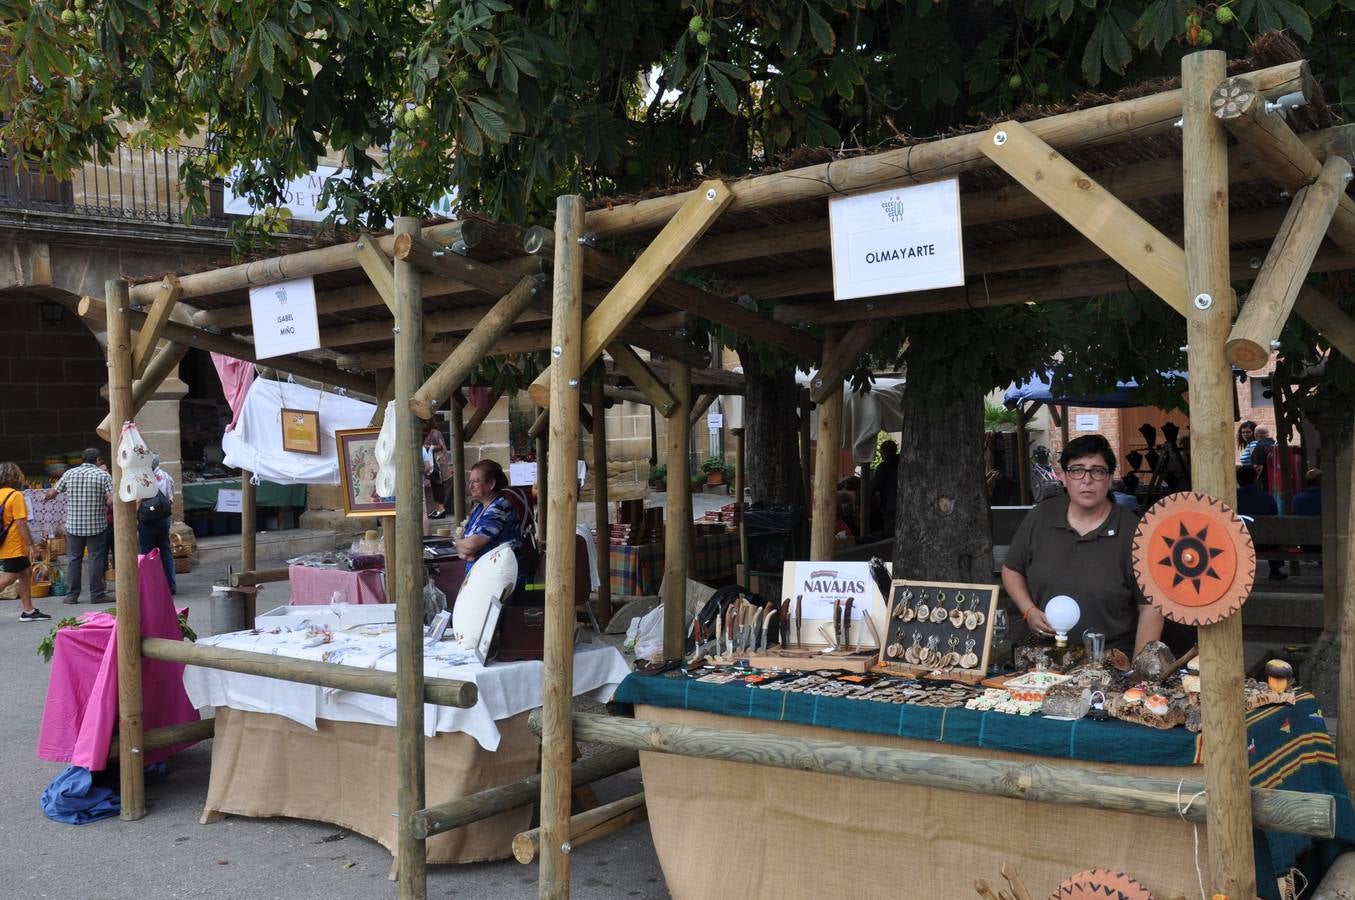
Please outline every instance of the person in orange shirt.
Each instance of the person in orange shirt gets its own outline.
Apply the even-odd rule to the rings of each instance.
[[[47,620],[51,617],[37,609],[32,603],[30,554],[33,543],[27,520],[28,514],[22,489],[26,482],[21,470],[15,463],[0,463],[0,591],[17,582],[22,609],[19,619],[26,622]]]

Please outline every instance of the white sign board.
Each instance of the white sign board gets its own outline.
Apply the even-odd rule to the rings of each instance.
[[[723,414],[718,412],[712,412],[707,415],[708,430],[711,432],[719,432],[723,427]]]
[[[1074,430],[1078,432],[1094,432],[1099,431],[1100,427],[1099,422],[1099,415],[1095,414],[1077,414],[1075,417]]]
[[[242,513],[242,489],[219,489],[217,496],[215,511],[226,513]]]
[[[964,284],[958,179],[948,180],[836,198],[829,202],[835,299],[840,300],[953,286]]]
[[[314,283],[311,277],[251,288],[250,299],[255,351],[258,360],[320,348]]]
[[[792,598],[791,612],[794,616],[796,599],[800,604],[801,624],[804,642],[811,645],[828,643],[818,628],[823,625],[830,634],[835,602],[853,598],[852,619],[857,622],[868,615],[875,623],[876,633],[883,634],[885,627],[885,601],[870,574],[868,562],[786,561],[783,566],[782,596]],[[853,634],[852,643],[859,641],[868,646],[875,645],[867,627],[862,623]]]
[[[509,471],[510,484],[514,486],[530,486],[535,484],[536,480],[537,462],[510,462]]]
[[[326,180],[335,175],[343,179],[351,177],[348,170],[320,164],[312,172],[287,181],[283,187],[280,207],[290,211],[294,219],[319,222],[325,220],[336,208],[331,202],[321,206],[320,199]],[[226,181],[223,193],[223,212],[227,215],[250,216],[262,212],[262,208],[255,205],[245,196],[234,193],[233,186],[240,177],[241,169],[237,166]],[[454,188],[450,193],[442,197],[429,208],[429,213],[455,217],[457,192]],[[380,181],[386,176],[379,172],[373,175],[372,181]]]

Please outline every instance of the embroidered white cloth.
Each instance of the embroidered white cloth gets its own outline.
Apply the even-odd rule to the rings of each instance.
[[[222,706],[247,711],[280,715],[313,729],[317,719],[396,725],[396,700],[387,698],[189,665],[184,670],[184,684],[191,702],[198,708]],[[469,710],[425,704],[425,734],[430,737],[439,732],[465,732],[489,752],[497,749],[501,737],[496,722],[543,705],[544,665],[540,660],[479,665],[472,654],[459,650],[450,640],[424,650],[425,676],[474,681],[479,689],[478,703]],[[395,671],[395,637],[390,627],[361,626],[353,632],[335,632],[333,643],[305,648],[306,629],[282,630],[278,633],[242,631],[199,639],[201,644],[388,671]],[[620,651],[605,645],[580,645],[575,651],[573,692],[606,703],[630,670]]]
[[[335,435],[336,430],[368,427],[376,409],[375,405],[294,383],[258,378],[250,387],[235,428],[222,436],[225,466],[241,468],[254,473],[260,478],[289,484],[339,484]],[[282,444],[281,412],[283,408],[318,411],[321,452],[317,455],[283,450]]]

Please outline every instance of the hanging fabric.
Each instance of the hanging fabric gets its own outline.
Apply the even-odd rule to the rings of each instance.
[[[256,377],[255,364],[213,352],[210,356],[218,374],[226,400],[232,412],[232,419],[225,429],[232,432],[239,420],[247,394]]]
[[[260,379],[251,384],[235,428],[222,436],[225,465],[248,470],[267,480],[293,484],[338,484],[338,461],[334,435],[336,430],[367,428],[376,409],[375,405],[294,383],[269,381]],[[283,447],[281,422],[282,408],[317,410],[321,453],[315,454],[286,451]]]

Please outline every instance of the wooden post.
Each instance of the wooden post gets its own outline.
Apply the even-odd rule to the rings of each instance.
[[[807,389],[801,389],[799,428],[799,441],[800,459],[802,470],[803,494],[805,504],[810,505],[812,487],[811,426],[811,414],[812,406]]]
[[[731,429],[735,443],[735,520],[737,525],[742,576],[742,587],[750,590],[751,578],[749,571],[750,563],[746,529],[744,518],[744,497],[746,486],[745,433],[743,427]]]
[[[452,455],[453,481],[452,514],[457,523],[464,521],[467,515],[466,492],[466,480],[468,473],[465,468],[466,463],[465,452],[465,428],[463,407],[458,402],[451,402],[449,406],[449,435],[451,442],[450,451]]]
[[[242,469],[241,476],[242,499],[241,506],[241,571],[250,572],[256,570],[257,560],[257,488],[253,481],[254,473]],[[244,621],[246,628],[254,628],[257,611],[257,594],[254,590],[243,594],[245,609]]]
[[[141,639],[136,502],[124,502],[116,496],[122,473],[116,450],[119,430],[131,419],[132,350],[127,283],[119,278],[104,282],[107,301],[107,350],[109,362],[109,397],[113,436],[112,468],[116,581],[119,754],[124,763],[120,767],[121,820],[139,820],[145,816],[143,757],[143,705],[140,643]]]
[[[1226,55],[1218,50],[1189,54],[1182,60],[1185,272],[1186,296],[1178,299],[1186,309],[1189,376],[1191,391],[1192,488],[1221,499],[1233,499],[1236,489],[1231,389],[1232,375],[1224,350],[1236,304],[1229,277],[1227,146],[1225,130],[1210,112],[1210,95],[1225,76]],[[1201,699],[1205,748],[1205,782],[1208,793],[1209,892],[1237,898],[1256,896],[1246,728],[1242,703],[1244,674],[1241,614],[1198,629],[1202,683]]]
[[[594,479],[595,535],[599,583],[597,591],[597,607],[600,623],[605,625],[612,613],[609,572],[609,498],[606,426],[605,385],[600,372],[592,387],[593,427],[592,432]]]
[[[610,834],[627,826],[647,819],[647,811],[644,794],[640,792],[571,817],[571,847],[576,848]],[[528,864],[534,861],[540,849],[540,827],[515,835],[512,843],[514,855],[518,862]]]
[[[693,526],[690,460],[690,444],[691,370],[686,364],[674,362],[670,370],[670,386],[678,402],[667,419],[666,437],[667,490],[665,516],[663,599],[664,615],[664,655],[667,660],[682,658],[685,640],[686,583],[689,571],[688,561],[692,548],[692,530]]]
[[[1345,606],[1338,567],[1332,562],[1340,557],[1345,522],[1338,519],[1338,466],[1345,462],[1335,442],[1336,429],[1332,427],[1320,427],[1320,468],[1322,472],[1322,492],[1329,500],[1322,505],[1322,536],[1323,628],[1323,641],[1336,638],[1342,626]]]
[[[568,898],[570,890],[570,866],[566,845],[570,838],[572,741],[572,698],[575,606],[574,587],[576,562],[575,537],[578,491],[577,471],[579,432],[578,409],[582,371],[583,271],[580,255],[580,238],[583,233],[584,203],[581,196],[568,195],[557,198],[552,313],[552,344],[549,383],[551,414],[549,425],[549,454],[552,463],[546,477],[551,508],[547,522],[546,558],[545,681],[543,704],[541,807],[542,849],[538,890],[540,898]]]
[[[1355,784],[1355,579],[1350,568],[1355,564],[1355,496],[1350,495],[1351,486],[1355,484],[1355,440],[1348,439],[1343,457],[1347,465],[1343,470],[1345,475],[1344,493],[1346,498],[1345,541],[1338,551],[1344,557],[1342,566],[1338,567],[1337,583],[1342,587],[1341,639],[1338,684],[1338,726],[1337,744],[1339,765],[1348,793]],[[1332,490],[1324,473],[1324,493]],[[1336,506],[1334,492],[1330,492],[1328,501]],[[1337,561],[1324,559],[1324,569]]]
[[[1018,481],[1020,500],[1021,504],[1032,504],[1032,489],[1030,481],[1029,447],[1027,437],[1027,428],[1029,419],[1026,406],[1018,402],[1016,409],[1016,467],[1018,471]]]
[[[186,345],[170,342],[158,349],[152,356],[142,377],[133,382],[131,393],[131,414],[133,418],[151,398],[170,374],[174,372],[190,348]],[[105,417],[96,428],[96,433],[103,439],[112,443],[114,432],[111,415]]]
[[[396,494],[399,501],[395,518],[395,566],[390,571],[396,605],[398,800],[397,868],[401,900],[422,900],[426,895],[426,841],[415,836],[411,827],[413,813],[425,807],[425,779],[423,637],[422,592],[425,574],[422,551],[423,521],[422,424],[410,407],[410,399],[422,383],[422,315],[421,274],[414,265],[399,259],[394,264],[395,313],[397,330],[394,342],[396,357],[394,370],[396,431]],[[419,218],[402,216],[395,219],[396,235],[417,235],[420,229]]]
[[[840,379],[835,389],[830,385],[816,386],[824,400],[819,403],[818,429],[811,509],[810,560],[832,560],[835,548],[837,473],[841,438],[843,403]],[[824,360],[832,359],[843,330],[841,326],[831,326],[825,329]]]
[[[870,493],[870,483],[872,475],[872,459],[863,464],[858,487],[857,518],[857,537],[859,538],[870,532],[871,498]]]

